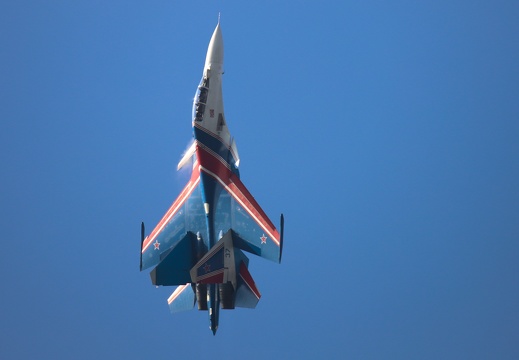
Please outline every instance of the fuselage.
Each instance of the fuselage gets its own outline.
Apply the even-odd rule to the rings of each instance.
[[[222,91],[223,59],[223,40],[219,24],[218,24],[209,43],[202,79],[197,89],[193,105],[193,133],[195,141],[195,166],[200,166],[200,184],[202,200],[206,217],[203,240],[207,249],[211,249],[219,239],[217,233],[223,229],[215,229],[216,206],[219,202],[222,186],[217,179],[228,176],[226,172],[217,170],[217,175],[213,171],[224,166],[230,169],[233,173],[238,174],[237,165],[237,155],[233,153],[233,142],[225,120]],[[215,333],[218,326],[220,304],[219,293],[219,284],[207,284],[207,305],[209,313],[211,331]]]

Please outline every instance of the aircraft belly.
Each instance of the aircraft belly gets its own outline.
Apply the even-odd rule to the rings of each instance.
[[[197,89],[193,103],[192,121],[194,141],[179,163],[178,170],[192,163],[192,172],[190,180],[148,237],[145,237],[144,223],[141,227],[141,270],[155,266],[150,274],[153,285],[179,285],[167,300],[172,313],[191,309],[198,302],[198,309],[208,311],[210,328],[214,335],[218,328],[220,308],[231,309],[238,307],[254,308],[261,296],[248,269],[249,260],[241,250],[249,252],[280,263],[283,238],[283,216],[281,216],[281,232],[278,231],[241,181],[238,169],[240,161],[235,141],[231,136],[225,120],[222,90],[223,60],[223,41],[219,22],[209,44],[202,79]]]

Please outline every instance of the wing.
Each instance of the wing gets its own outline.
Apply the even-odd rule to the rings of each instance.
[[[231,182],[226,189],[231,196],[231,226],[237,236],[235,244],[238,248],[273,261],[280,262],[282,253],[283,227],[283,220],[281,223],[281,235],[271,221],[239,178],[233,174],[230,178]]]
[[[222,188],[220,199],[217,209],[221,214],[228,211],[230,215],[230,226],[237,234],[236,247],[273,261],[280,262],[282,253],[283,239],[283,215],[281,219],[281,232],[280,234],[271,221],[241,181],[238,174],[233,172],[230,165],[220,156],[204,146],[198,146],[197,155],[200,162],[202,171],[217,180]],[[224,225],[221,230],[226,230]],[[223,204],[228,200],[228,204]]]
[[[185,237],[188,230],[196,229],[205,223],[204,211],[200,193],[200,180],[199,171],[195,167],[190,180],[187,184],[161,220],[156,226],[149,236],[143,239],[141,245],[141,271],[156,265],[160,262],[169,254],[169,250]]]

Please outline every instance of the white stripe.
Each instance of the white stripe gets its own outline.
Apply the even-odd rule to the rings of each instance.
[[[259,300],[261,296],[258,296],[259,292],[257,293],[255,292],[253,288],[247,281],[243,276],[241,273],[239,274],[242,279],[247,286],[255,296],[258,300]]]
[[[233,157],[237,162],[239,161],[238,154],[234,152],[234,150],[232,147],[233,139],[230,135],[230,133],[229,132],[229,136],[231,143],[229,144],[222,138],[208,129],[202,126],[195,122],[194,126],[198,128],[198,129],[202,131],[219,141],[230,151],[233,156]]]
[[[184,290],[190,284],[186,284],[184,285],[178,286],[168,299],[167,301],[170,305]]]

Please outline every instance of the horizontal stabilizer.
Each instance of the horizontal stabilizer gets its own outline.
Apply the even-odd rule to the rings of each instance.
[[[196,298],[191,284],[187,284],[178,286],[168,299],[168,303],[171,313],[181,312],[193,309],[195,302]]]
[[[196,235],[189,231],[177,244],[167,251],[162,254],[160,263],[151,271],[150,276],[153,284],[167,286],[184,284],[190,282],[190,270],[193,265],[195,257],[193,249],[196,239]]]
[[[261,297],[261,295],[252,277],[249,272],[245,263],[241,261],[239,268],[239,273],[237,278],[237,282],[238,286],[236,291],[235,306],[245,308],[255,308]]]

